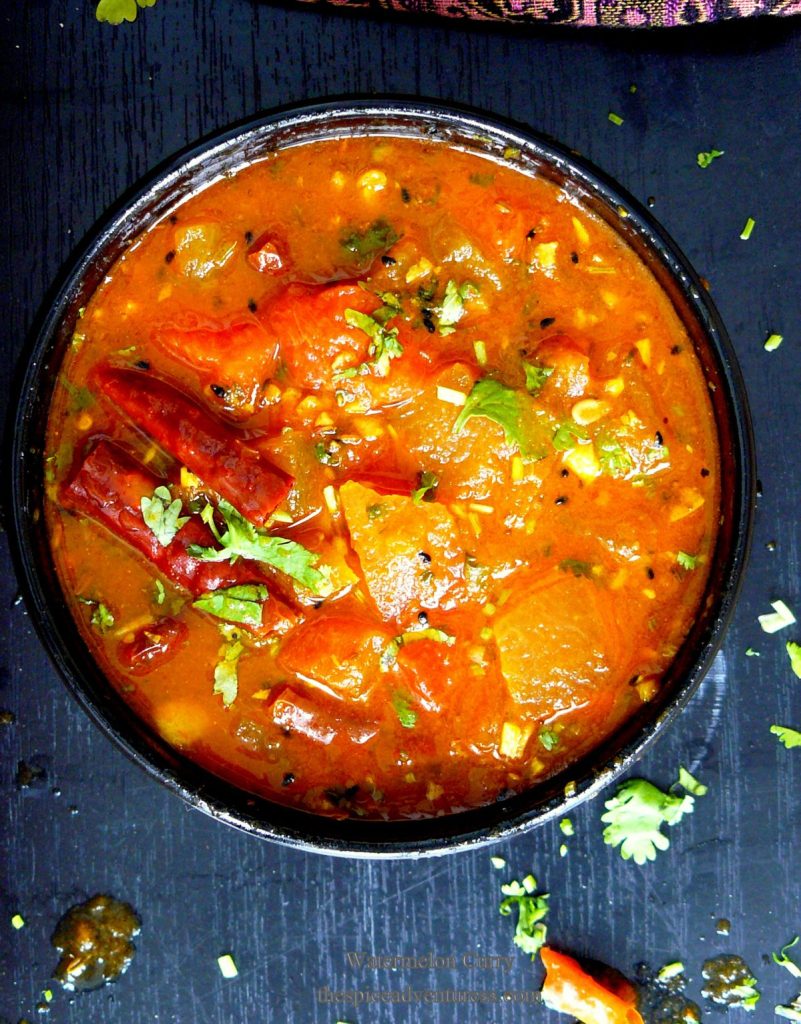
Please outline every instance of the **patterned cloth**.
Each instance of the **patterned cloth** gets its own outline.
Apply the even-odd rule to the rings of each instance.
[[[541,22],[587,26],[660,27],[682,25],[767,14],[778,15],[801,14],[801,0],[326,0],[331,3],[369,9],[375,11],[402,11],[410,13],[522,22]]]

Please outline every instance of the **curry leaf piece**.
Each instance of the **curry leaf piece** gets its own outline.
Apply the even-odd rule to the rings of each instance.
[[[523,366],[525,374],[525,383],[526,389],[532,396],[537,394],[554,371],[553,367],[539,365],[523,361]]]
[[[120,25],[123,21],[132,22],[136,20],[138,8],[153,7],[157,0],[99,0],[96,9],[96,17],[99,22],[106,22],[113,25]]]
[[[801,732],[785,726],[775,724],[770,727],[770,732],[778,738],[785,748],[790,749],[801,747]]]
[[[525,952],[530,954],[533,961],[547,939],[547,926],[545,922],[549,909],[549,893],[537,893],[537,882],[531,874],[521,881],[515,880],[500,887],[504,897],[499,906],[499,912],[503,917],[512,914],[513,908],[517,908],[518,914],[513,942]]]
[[[230,631],[224,634],[230,639],[220,647],[218,654],[218,661],[215,667],[213,693],[221,695],[224,707],[229,707],[236,699],[238,691],[238,662],[244,648],[235,631]]]
[[[369,265],[379,255],[387,251],[400,237],[394,229],[385,221],[379,220],[363,231],[354,231],[340,239],[341,246],[349,253],[357,257],[361,264]]]
[[[214,523],[214,510],[209,504],[203,509],[202,518],[212,530],[221,548],[204,547],[197,545],[189,545],[186,550],[192,556],[205,561],[233,561],[239,558],[249,559],[273,566],[313,592],[318,596],[328,596],[332,588],[325,567],[317,568],[319,556],[296,542],[282,537],[274,536],[256,527],[225,500],[220,499],[217,508],[224,521],[226,529],[221,534]]]
[[[188,516],[181,517],[182,503],[179,497],[173,500],[168,488],[162,485],[156,488],[151,498],[143,495],[140,506],[144,522],[150,529],[156,537],[161,546],[166,547],[173,541],[177,533],[189,520]]]
[[[796,978],[801,978],[801,968],[792,959],[787,956],[787,951],[791,949],[797,945],[800,937],[796,935],[792,940],[781,948],[779,953],[773,952],[772,957],[773,961],[778,965],[783,967]]]
[[[403,728],[414,728],[417,721],[417,713],[411,706],[410,698],[405,694],[397,690],[393,695],[392,700],[393,707],[400,723]]]
[[[349,308],[345,310],[345,319],[348,325],[362,330],[371,340],[369,351],[372,367],[376,375],[384,377],[388,375],[391,360],[402,356],[403,348],[398,339],[398,328],[388,328],[374,318],[364,313]],[[357,373],[361,371],[361,366],[354,368]]]
[[[513,389],[491,378],[482,378],[474,384],[453,426],[453,432],[459,433],[471,417],[483,417],[496,423],[503,428],[507,441],[517,445],[522,452],[524,445],[522,423],[524,411],[521,401],[521,395]]]
[[[797,677],[801,678],[801,645],[790,640],[786,645],[786,650],[790,660],[792,670]]]
[[[608,845],[619,848],[624,860],[633,859],[639,866],[655,859],[657,852],[666,850],[669,846],[669,839],[661,830],[662,824],[675,825],[685,814],[693,812],[694,800],[689,794],[683,797],[663,791],[644,779],[630,779],[622,784],[611,799],[605,802],[606,812],[600,819],[607,824],[602,837]]]
[[[434,498],[434,494],[439,482],[437,475],[430,471],[425,470],[421,473],[419,479],[419,487],[412,492],[412,497],[414,505],[418,505],[423,501],[432,501]]]
[[[268,597],[267,587],[260,585],[239,585],[206,593],[192,603],[194,607],[227,621],[256,627],[262,624],[263,603]]]

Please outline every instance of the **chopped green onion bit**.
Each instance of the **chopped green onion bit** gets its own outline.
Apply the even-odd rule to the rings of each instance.
[[[664,965],[659,971],[656,976],[659,982],[664,982],[673,978],[683,973],[685,969],[684,965],[681,961],[678,961]]]
[[[11,923],[12,927],[16,930],[20,930],[24,927],[26,923],[24,919],[19,913],[15,913],[11,918]]]
[[[231,954],[224,954],[216,958],[220,972],[225,979],[232,979],[238,976],[239,972],[233,957]]]
[[[776,333],[771,333],[764,343],[764,350],[768,352],[773,352],[780,346],[783,340],[783,336]]]
[[[783,601],[779,600],[771,603],[771,607],[774,609],[773,613],[764,614],[757,617],[763,631],[770,634],[777,632],[791,625],[795,624],[796,620],[795,616]]]
[[[561,857],[567,856],[568,850],[567,844],[562,843],[559,848],[559,852]]]
[[[573,836],[575,832],[573,824],[570,818],[563,818],[560,822],[560,829],[563,835],[568,836]]]
[[[755,221],[753,217],[748,217],[742,231],[739,236],[741,240],[749,240],[755,226]]]
[[[699,152],[697,155],[697,163],[700,168],[707,168],[715,159],[724,155],[725,151],[721,151],[714,149],[710,149],[712,150]]]
[[[786,650],[790,659],[791,667],[795,675],[801,679],[801,645],[790,640],[786,645]]]
[[[761,657],[760,652],[753,648],[750,647],[745,650],[745,655],[749,657]]]
[[[624,122],[624,119],[618,114],[612,111],[608,112],[608,120],[617,126],[621,126]]]

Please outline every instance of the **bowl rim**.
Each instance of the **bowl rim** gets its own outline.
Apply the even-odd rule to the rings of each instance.
[[[548,136],[513,121],[465,105],[398,96],[350,97],[284,106],[247,118],[187,146],[157,166],[116,201],[69,257],[43,303],[19,360],[17,399],[10,404],[6,443],[11,495],[8,520],[13,564],[36,632],[71,695],[101,730],[134,762],[192,806],[245,832],[303,850],[349,857],[411,858],[456,852],[509,839],[570,810],[625,773],[680,714],[711,665],[736,602],[750,548],[755,501],[754,441],[744,381],[731,341],[708,292],[679,247],[643,205],[598,167]],[[663,709],[632,729],[630,722],[603,741],[589,755],[546,782],[509,799],[462,812],[426,819],[384,821],[336,820],[256,797],[207,771],[168,746],[136,716],[113,690],[99,697],[86,678],[104,679],[82,638],[57,621],[47,583],[47,565],[36,539],[43,527],[36,497],[43,480],[42,438],[34,421],[34,404],[60,333],[92,265],[147,206],[175,186],[179,176],[202,166],[215,154],[243,149],[249,140],[328,125],[334,138],[337,123],[348,119],[436,125],[439,133],[453,130],[520,150],[577,182],[609,209],[626,209],[625,222],[678,288],[705,339],[723,388],[736,470],[732,503],[735,530],[721,572],[721,586],[690,669],[676,682]],[[543,789],[546,796],[532,804],[530,795]]]

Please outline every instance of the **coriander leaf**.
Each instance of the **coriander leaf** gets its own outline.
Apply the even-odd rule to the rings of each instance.
[[[515,880],[500,887],[505,897],[499,905],[499,913],[503,916],[509,916],[516,906],[518,914],[513,942],[534,959],[546,941],[547,935],[547,926],[545,922],[549,909],[549,893],[536,893],[537,882],[530,874],[522,882]]]
[[[523,361],[523,366],[525,374],[525,385],[527,392],[533,396],[539,393],[544,384],[554,371],[553,367],[539,365]]]
[[[693,812],[694,798],[688,795],[683,797],[664,792],[646,780],[634,778],[623,783],[612,798],[605,802],[606,812],[600,819],[607,824],[603,834],[604,842],[619,849],[624,860],[633,859],[639,866],[655,859],[658,850],[665,851],[669,846],[669,840],[660,829],[663,824],[674,825],[686,814]]]
[[[701,797],[707,794],[708,787],[695,778],[687,769],[680,765],[679,769],[677,782],[673,788],[677,786],[681,787],[694,796]]]
[[[316,595],[324,597],[331,593],[331,585],[325,568],[316,568],[320,557],[296,542],[269,534],[253,525],[225,500],[220,499],[217,509],[224,519],[226,530],[220,535],[214,522],[214,510],[210,504],[203,509],[202,517],[212,530],[221,548],[204,547],[197,545],[188,545],[187,552],[194,557],[206,561],[233,561],[241,557],[271,565],[309,589]]]
[[[238,662],[244,648],[240,641],[234,639],[222,645],[218,653],[218,661],[215,667],[213,693],[222,696],[224,706],[228,707],[235,701],[238,691]],[[237,635],[235,632],[228,634],[233,637]]]
[[[94,609],[90,619],[91,624],[99,633],[105,633],[114,626],[115,621],[115,617],[103,603],[99,602]]]
[[[518,392],[491,378],[482,378],[474,384],[452,428],[455,433],[461,432],[467,420],[473,417],[483,417],[496,423],[503,428],[507,441],[516,445],[522,450],[524,446],[522,432],[522,420],[525,411]]]
[[[268,598],[267,586],[257,585],[240,585],[206,593],[192,603],[194,607],[227,621],[258,627],[262,624],[263,604]]]
[[[787,951],[791,949],[799,943],[799,936],[796,935],[792,940],[781,948],[779,953],[773,952],[772,957],[773,961],[778,965],[783,967],[796,978],[801,978],[801,968],[791,959],[787,955]]]
[[[697,154],[697,163],[700,168],[707,168],[717,158],[721,157],[726,152],[715,149],[711,149],[710,151],[702,151]]]
[[[677,563],[684,569],[690,571],[694,570],[697,566],[697,557],[689,554],[683,551],[678,551],[676,558]]]
[[[362,330],[372,340],[368,350],[371,358],[370,364],[361,364],[357,367],[351,369],[355,374],[348,370],[340,372],[339,376],[358,374],[371,365],[376,375],[383,377],[388,376],[391,360],[403,355],[403,347],[398,341],[398,328],[387,328],[373,317],[358,311],[348,308],[345,312],[345,319],[348,325]]]
[[[771,734],[776,735],[785,748],[790,749],[801,747],[801,732],[791,728],[774,724],[770,728]]]
[[[189,516],[181,517],[182,503],[181,499],[177,498],[173,500],[169,490],[166,486],[160,486],[155,489],[152,497],[143,496],[140,504],[143,520],[156,537],[161,546],[166,547],[173,541],[177,533],[189,520]]]
[[[407,631],[393,638],[384,649],[380,658],[380,667],[382,671],[387,672],[394,666],[400,648],[409,643],[424,640],[430,640],[451,646],[455,645],[455,637],[441,629],[433,627],[428,627],[422,629]]]
[[[458,286],[454,280],[448,280],[443,301],[437,311],[438,327],[440,336],[446,336],[454,332],[455,326],[463,316],[465,311],[464,302],[479,295],[478,288],[470,282],[466,282]]]
[[[120,25],[123,21],[130,22],[135,21],[139,8],[152,7],[157,0],[99,0],[96,9],[96,19],[100,22],[106,22],[113,25]]]
[[[412,495],[413,503],[418,506],[422,501],[433,501],[435,492],[439,482],[437,475],[429,471],[423,471],[420,475],[418,488],[413,491]]]
[[[565,451],[576,447],[580,440],[586,440],[588,436],[586,429],[571,421],[565,421],[559,425],[554,433],[552,440],[553,447],[558,451]]]
[[[559,742],[559,735],[554,731],[543,727],[539,732],[538,739],[542,746],[549,751],[555,749]]]
[[[786,650],[790,660],[792,670],[797,677],[801,678],[801,645],[790,640],[786,645]]]
[[[400,723],[403,728],[414,728],[417,721],[417,712],[411,707],[410,698],[398,690],[393,694],[392,701],[393,707]]]
[[[340,243],[343,249],[359,258],[358,263],[368,266],[379,255],[385,252],[399,240],[400,236],[386,221],[378,220],[363,232],[355,231],[341,238]]]
[[[608,436],[600,435],[596,440],[596,449],[599,462],[602,472],[612,477],[625,477],[633,467],[632,458],[616,439]]]

